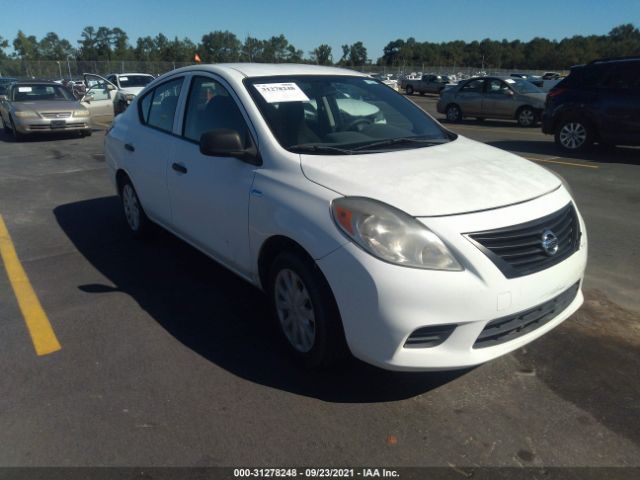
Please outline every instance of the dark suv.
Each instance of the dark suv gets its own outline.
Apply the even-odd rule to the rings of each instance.
[[[596,60],[588,64],[572,67],[570,75],[559,83],[548,93],[542,118],[542,133],[554,134],[556,144],[565,151],[581,151],[590,147],[593,142],[611,145],[640,145],[640,57],[625,57],[621,58]]]

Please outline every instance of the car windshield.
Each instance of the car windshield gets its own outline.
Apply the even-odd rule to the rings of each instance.
[[[510,78],[505,80],[516,92],[521,94],[530,93],[544,93],[542,90],[529,81],[517,78]]]
[[[119,76],[120,88],[139,87],[143,87],[150,83],[153,79],[153,77],[146,75],[128,75],[124,76]]]
[[[75,100],[72,94],[65,88],[61,85],[53,84],[19,84],[12,87],[12,101],[15,102],[52,101],[71,101]]]
[[[302,153],[343,155],[347,154],[423,147],[448,142],[454,137],[412,102],[380,82],[367,77],[335,76],[324,75],[312,76],[251,77],[244,80],[245,85],[279,143],[288,150]]]

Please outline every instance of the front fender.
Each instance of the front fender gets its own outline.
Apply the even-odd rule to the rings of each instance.
[[[309,255],[317,260],[327,255],[343,245],[349,242],[338,230],[334,223],[330,210],[331,201],[341,195],[306,179],[303,175],[295,172],[277,172],[261,169],[254,178],[249,205],[249,239],[254,268],[253,274],[258,278],[258,259],[263,244],[272,236],[284,236],[294,241],[304,248]]]

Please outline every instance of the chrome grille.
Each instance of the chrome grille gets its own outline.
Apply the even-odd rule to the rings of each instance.
[[[580,234],[578,218],[573,204],[569,202],[567,206],[552,214],[533,221],[509,227],[493,230],[468,234],[467,237],[484,253],[488,256],[507,278],[513,278],[530,274],[546,269],[564,260],[578,250],[579,246]],[[549,232],[555,237],[557,247],[549,248],[551,244],[544,241],[549,239]]]
[[[71,112],[47,112],[42,114],[43,117],[49,119],[60,119],[67,118],[71,117]]]

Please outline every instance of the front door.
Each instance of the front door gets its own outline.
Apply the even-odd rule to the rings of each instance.
[[[248,226],[249,197],[256,167],[236,158],[206,156],[200,153],[199,141],[203,133],[218,129],[232,129],[238,131],[244,139],[250,134],[245,118],[230,92],[221,82],[210,76],[194,76],[191,81],[181,132],[181,138],[176,140],[173,158],[168,167],[168,186],[172,211],[172,225],[178,233],[221,262],[247,274],[251,271]]]
[[[504,118],[513,118],[515,114],[515,97],[514,93],[504,81],[500,79],[493,78],[485,80],[485,88],[482,105],[482,116],[489,118],[493,117]]]

